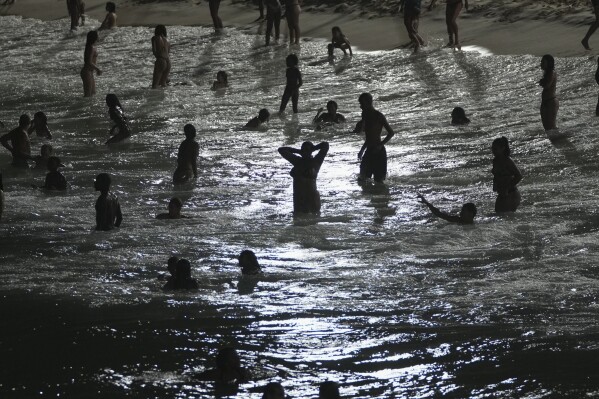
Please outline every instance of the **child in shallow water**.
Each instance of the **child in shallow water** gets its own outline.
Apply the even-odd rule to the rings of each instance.
[[[109,109],[109,115],[112,120],[115,124],[110,131],[111,138],[105,144],[111,144],[119,142],[131,136],[131,133],[128,125],[126,116],[124,114],[123,109],[116,95],[114,94],[108,94],[106,97],[106,103]],[[118,129],[117,133],[113,132]]]
[[[219,71],[216,76],[216,81],[214,81],[212,86],[212,90],[216,90],[223,89],[228,87],[228,76],[226,72],[224,71]]]
[[[292,100],[293,113],[298,113],[299,88],[302,86],[302,74],[298,68],[299,60],[295,54],[289,54],[286,58],[286,62],[287,68],[286,73],[287,83],[282,98],[280,109],[280,113],[284,112],[287,105],[290,99]]]
[[[338,26],[332,27],[332,42],[328,46],[328,51],[329,57],[333,56],[334,49],[337,48],[341,49],[346,56],[348,50],[351,57],[353,54],[349,40],[343,34],[341,30]]]

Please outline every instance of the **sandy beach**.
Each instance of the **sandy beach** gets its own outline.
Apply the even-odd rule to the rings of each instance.
[[[481,46],[496,54],[526,54],[539,55],[550,53],[556,56],[583,56],[595,53],[585,51],[579,43],[593,19],[589,2],[583,0],[507,1],[484,0],[471,2],[470,12],[462,12],[459,22],[463,46]],[[309,0],[304,2],[301,18],[302,35],[304,39],[330,37],[330,28],[336,25],[341,27],[354,46],[362,50],[387,50],[406,44],[408,40],[397,6],[398,1],[377,1],[365,8],[362,2],[320,2]],[[130,0],[117,3],[118,24],[122,26],[153,26],[157,24],[174,25],[207,26],[211,24],[207,1],[188,0],[170,1]],[[15,4],[0,6],[0,15],[17,15],[44,20],[54,20],[68,17],[64,0],[16,0]],[[254,22],[258,15],[257,8],[248,2],[227,0],[221,3],[220,14],[226,27],[236,27],[251,33],[264,31],[264,25]],[[446,30],[443,1],[431,11],[423,10],[420,26],[420,34],[433,46],[442,46],[446,40]],[[86,0],[86,13],[90,19],[101,21],[105,14],[105,0]],[[286,24],[282,22],[283,32],[286,33]]]

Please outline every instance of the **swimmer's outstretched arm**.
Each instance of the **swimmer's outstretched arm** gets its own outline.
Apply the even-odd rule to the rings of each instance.
[[[320,122],[319,118],[324,109],[323,107],[320,107],[317,112],[316,116],[314,117],[312,123],[314,124],[318,124],[316,123]]]
[[[418,194],[418,198],[423,204],[427,205],[427,206],[434,215],[445,220],[449,222],[456,223],[457,223],[461,222],[461,218],[459,216],[451,215],[440,210],[428,202],[422,195]]]

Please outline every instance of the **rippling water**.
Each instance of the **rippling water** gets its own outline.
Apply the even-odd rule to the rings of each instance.
[[[198,398],[232,393],[194,380],[192,374],[209,366],[218,347],[233,344],[258,379],[238,387],[239,397],[260,397],[259,388],[272,380],[281,380],[291,398],[315,397],[320,380],[337,380],[345,397],[399,398],[454,397],[486,398],[599,397],[598,261],[597,138],[593,57],[557,59],[560,128],[571,137],[552,144],[542,130],[539,116],[541,61],[533,56],[496,56],[471,48],[460,54],[438,49],[445,38],[436,38],[421,55],[411,56],[407,50],[361,53],[328,64],[323,40],[305,41],[298,51],[304,80],[298,116],[272,117],[267,130],[248,132],[240,128],[264,106],[276,112],[283,89],[286,46],[262,47],[263,37],[253,30],[227,30],[219,35],[200,27],[169,27],[174,85],[163,91],[149,89],[153,65],[150,27],[121,28],[100,35],[98,65],[105,73],[97,78],[98,96],[85,100],[79,75],[87,29],[65,34],[67,22],[1,17],[0,22],[2,77],[0,84],[0,119],[11,129],[21,113],[42,110],[48,115],[56,155],[62,158],[70,188],[68,195],[49,195],[30,189],[31,182],[42,183],[43,172],[11,170],[9,152],[0,152],[8,205],[0,227],[1,358],[1,397],[163,397]],[[374,94],[376,107],[385,113],[397,133],[388,146],[389,174],[385,187],[357,184],[358,154],[363,138],[350,132],[360,115],[357,96],[366,90]],[[318,180],[323,203],[321,217],[292,218],[290,165],[275,151],[281,145],[299,146],[306,139],[332,143]],[[521,208],[514,215],[493,215],[490,143],[501,134],[511,139],[514,160],[523,172]],[[94,175],[110,172],[125,215],[120,231],[94,232]],[[199,180],[174,189],[171,182],[183,124],[194,123],[201,146]],[[157,277],[166,270],[166,259],[174,254],[189,258],[202,288],[196,293],[164,293]],[[103,95],[117,93],[135,134],[128,143],[107,148],[103,145],[110,127]],[[455,226],[436,219],[414,198],[419,191],[442,209],[458,211],[463,202],[474,201],[479,208],[476,226]],[[310,120],[327,99],[335,99],[350,122],[335,129],[315,131]],[[235,257],[245,247],[255,250],[266,273],[258,279],[240,279]],[[173,195],[183,198],[186,220],[155,221]],[[474,122],[466,128],[449,126],[449,114],[454,105],[463,105]],[[223,94],[208,90],[220,68],[230,73],[230,88]],[[34,137],[35,153],[43,142]]]

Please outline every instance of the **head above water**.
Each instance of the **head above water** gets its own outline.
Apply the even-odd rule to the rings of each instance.
[[[116,12],[116,4],[113,2],[107,2],[105,8],[107,12],[112,13]]]
[[[219,83],[223,83],[227,84],[228,82],[228,74],[224,71],[220,70],[222,71],[218,71],[216,75],[216,78]]]
[[[155,35],[158,36],[162,36],[167,37],[167,31],[165,26],[163,25],[157,25],[155,28]]]
[[[285,394],[283,386],[280,383],[276,382],[270,382],[265,386],[264,391],[262,398],[263,399],[285,399]]]
[[[186,137],[186,139],[194,139],[196,136],[196,128],[191,124],[186,124],[184,127],[184,133]]]
[[[168,208],[168,212],[170,217],[179,216],[182,208],[182,200],[177,197],[173,197],[169,202]]]
[[[119,106],[118,107],[122,108],[122,107],[118,98],[118,97],[114,94],[111,93],[106,95],[106,103],[109,108],[115,107]]]
[[[341,27],[335,26],[333,27],[332,28],[332,35],[335,36],[341,36],[342,34],[342,32],[340,28]]]
[[[555,67],[555,61],[553,56],[548,54],[544,54],[542,58],[541,63],[541,67],[544,71],[549,72],[553,71]]]
[[[175,272],[176,278],[179,279],[187,279],[191,278],[191,265],[189,261],[185,259],[179,259],[176,265]]]
[[[242,269],[242,272],[252,272],[260,270],[260,266],[256,256],[254,252],[250,250],[243,250],[240,254],[238,258],[239,265]]]
[[[472,223],[477,213],[477,209],[474,203],[467,203],[462,206],[462,208],[460,212],[460,217],[464,222],[468,223]]]
[[[261,109],[259,112],[258,117],[261,122],[265,122],[269,120],[270,116],[270,111],[269,113],[268,109]]]
[[[44,112],[40,111],[39,111],[34,114],[33,122],[36,124],[44,125],[47,124],[47,118]]]
[[[175,276],[176,274],[176,265],[180,259],[180,258],[176,256],[173,256],[169,258],[167,264],[167,269],[172,276]]]
[[[220,349],[216,357],[216,368],[219,370],[236,370],[241,367],[241,363],[240,358],[238,354],[234,348],[230,347],[227,347]]]
[[[338,104],[333,100],[329,100],[331,101],[328,101],[326,106],[329,114],[334,114],[336,113],[338,108]]]
[[[98,32],[93,30],[87,33],[86,40],[86,45],[92,45],[98,41]]]
[[[303,158],[311,157],[311,155],[314,150],[314,145],[313,143],[309,141],[304,141],[306,142],[303,142],[300,149],[301,155]]]
[[[27,128],[31,125],[31,121],[30,117],[26,114],[22,114],[19,119],[19,127],[23,128]]]
[[[362,93],[359,97],[359,99],[358,99],[361,109],[367,109],[372,108],[373,104],[373,98],[371,94],[369,93]]]
[[[48,144],[45,144],[41,146],[40,153],[42,157],[46,158],[50,157],[53,153],[53,148],[52,146]]]
[[[321,383],[319,387],[319,395],[318,399],[340,399],[339,387],[337,383],[332,381],[326,381]]]
[[[454,124],[465,124],[470,123],[470,119],[466,116],[465,110],[461,107],[455,107],[452,111],[451,116],[452,120],[451,123]]]
[[[492,153],[496,156],[502,156],[509,157],[511,153],[508,140],[505,136],[504,136],[497,138],[493,141],[491,149],[492,149]]]
[[[289,54],[286,58],[286,63],[287,67],[297,67],[299,63],[299,60],[296,54]]]
[[[111,178],[109,174],[107,173],[101,173],[97,175],[97,176],[94,183],[95,190],[105,192],[109,191],[111,183]]]

